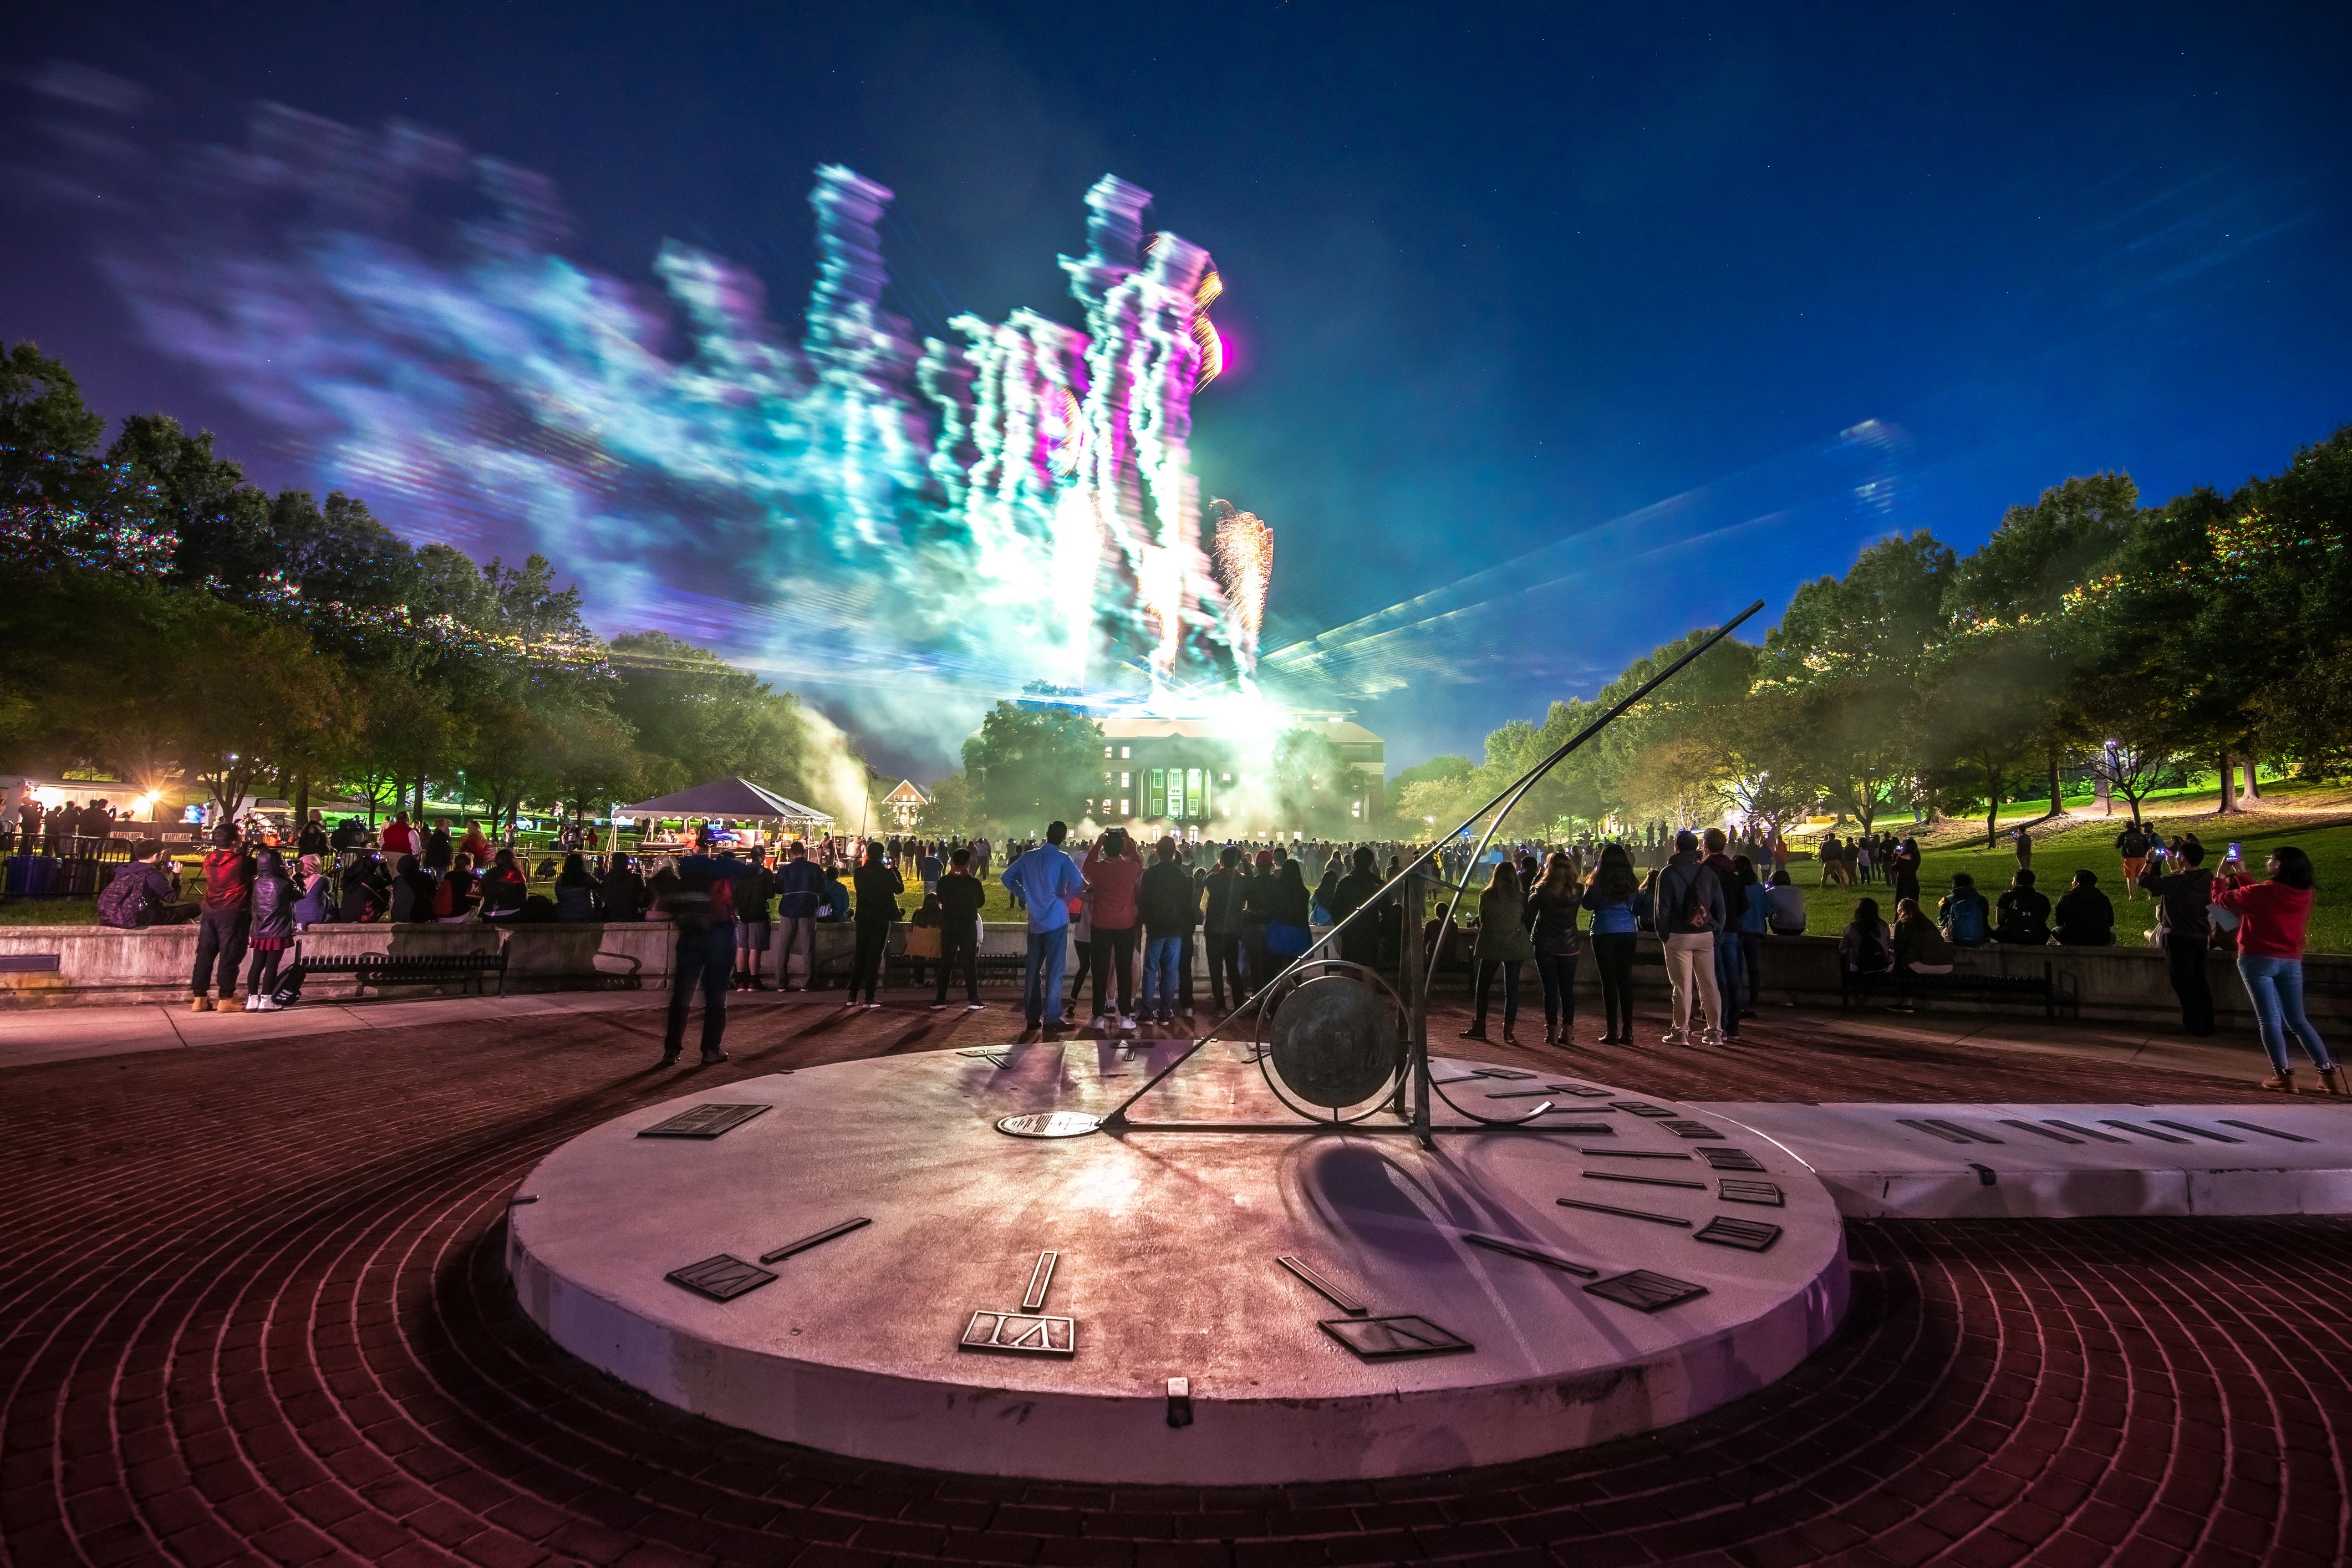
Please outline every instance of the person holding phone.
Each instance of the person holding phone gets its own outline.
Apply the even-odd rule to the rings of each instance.
[[[2261,1041],[2275,1071],[2260,1087],[2284,1093],[2296,1093],[2285,1037],[2292,1034],[2312,1061],[2325,1093],[2338,1098],[2348,1094],[2345,1078],[2304,1009],[2302,958],[2308,920],[2315,899],[2315,875],[2308,854],[2288,845],[2268,857],[2265,881],[2217,890],[2214,904],[2240,915],[2238,970],[2255,1010]]]

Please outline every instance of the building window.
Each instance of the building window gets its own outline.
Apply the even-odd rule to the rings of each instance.
[[[1121,760],[1129,760],[1131,756],[1131,748],[1127,745],[1121,745],[1119,749],[1119,755]]]
[[[1119,802],[1119,815],[1123,817],[1131,816],[1131,798],[1122,797]]]
[[[1105,755],[1107,759],[1110,758],[1112,754],[1112,746],[1107,742],[1105,749]]]
[[[1166,795],[1166,769],[1148,770],[1147,802],[1146,816],[1155,819],[1167,816],[1168,805]]]
[[[1128,772],[1122,771],[1119,775],[1118,784],[1123,791],[1131,787],[1130,775]]]

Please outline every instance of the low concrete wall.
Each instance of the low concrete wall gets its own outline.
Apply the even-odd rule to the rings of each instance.
[[[666,986],[670,982],[676,938],[670,922],[494,924],[482,922],[316,925],[301,933],[300,951],[310,957],[508,952],[507,990],[522,992],[626,985]],[[128,931],[97,925],[0,927],[0,1007],[124,1004],[184,997],[190,992],[197,930],[191,925]],[[845,923],[816,927],[815,977],[819,985],[845,985],[854,964],[854,929]],[[986,926],[982,951],[987,953],[1024,952],[1024,928],[1017,923]],[[360,994],[352,975],[318,975],[305,983],[305,996],[341,999]],[[372,987],[366,994],[420,996],[472,990],[472,981]],[[907,927],[893,928],[891,952],[902,951]],[[806,978],[806,959],[794,963],[795,979]],[[774,976],[773,945],[763,973]]]
[[[331,925],[311,928],[300,937],[303,952],[320,957],[507,951],[509,991],[577,989],[605,985],[667,986],[671,976],[675,933],[666,920],[629,923]],[[0,1006],[100,1005],[170,999],[188,994],[196,933],[192,925],[132,931],[79,925],[0,927]],[[2137,943],[2106,949],[1987,947],[1959,953],[1960,967],[2037,978],[2049,963],[2064,998],[2088,1021],[2165,1023],[2179,1017],[2163,953]],[[1828,1007],[1838,1005],[1838,968],[1834,938],[1765,938],[1761,991],[1769,1001]],[[2319,954],[2306,959],[2307,1008],[2316,1023],[2341,1035],[2352,1022],[2352,958]],[[816,928],[815,980],[819,986],[845,985],[853,964],[855,931],[846,924]],[[2252,1013],[2231,958],[2216,954],[2208,964],[2219,1017],[2229,1026],[2251,1028]],[[1643,939],[1635,985],[1646,997],[1663,997],[1665,983],[1655,940]],[[2032,1004],[1955,999],[1929,1004],[1931,1010],[2039,1016]],[[1025,945],[1020,923],[991,923],[983,929],[983,953],[1019,954]],[[352,976],[318,976],[306,985],[306,994],[332,998],[355,994]],[[430,994],[471,988],[454,983],[384,987],[384,995]],[[1578,992],[1597,1006],[1598,975],[1590,959],[1579,964]],[[1540,993],[1530,965],[1522,975],[1522,1006],[1540,1009]],[[1452,976],[1441,982],[1441,994],[1461,994],[1462,982]],[[891,952],[902,952],[907,927],[893,928]],[[805,961],[794,963],[794,981],[806,979]],[[775,967],[772,947],[763,971],[772,979]]]

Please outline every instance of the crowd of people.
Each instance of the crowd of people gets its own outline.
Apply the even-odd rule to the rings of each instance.
[[[107,797],[95,795],[86,801],[66,800],[54,806],[46,806],[28,784],[24,787],[12,821],[0,822],[0,854],[44,854],[54,858],[91,854],[113,836],[120,813]]]
[[[1370,903],[1323,952],[1386,973],[1401,968],[1403,907],[1382,891],[1415,851],[1401,844],[1155,842],[1147,848],[1120,828],[1077,845],[1057,822],[1042,840],[996,846],[901,837],[792,842],[775,857],[704,825],[688,852],[659,861],[562,846],[528,875],[519,849],[489,843],[477,820],[328,825],[314,812],[289,851],[220,826],[192,893],[161,844],[143,840],[100,899],[100,919],[110,925],[199,924],[192,1006],[235,1005],[239,965],[250,956],[244,1005],[271,1011],[300,985],[281,960],[302,928],[342,922],[628,921],[661,915],[679,927],[668,1060],[677,1058],[693,993],[704,994],[706,1053],[722,1055],[725,993],[814,975],[818,924],[854,927],[847,1006],[877,1007],[894,926],[906,922],[905,955],[934,972],[934,1010],[960,981],[966,1008],[981,1009],[977,956],[992,875],[1026,922],[1023,1023],[1041,1035],[1084,1028],[1106,1037],[1195,1020],[1202,986],[1218,1018],[1242,1007],[1283,967]],[[1432,875],[1475,912],[1464,925],[1432,915],[1420,934],[1424,963],[1466,968],[1473,994],[1467,1039],[1486,1039],[1499,983],[1501,1039],[1517,1045],[1524,970],[1534,969],[1549,1045],[1573,1042],[1578,965],[1589,951],[1601,990],[1603,1045],[1632,1043],[1636,936],[1658,938],[1672,1001],[1667,1046],[1731,1043],[1758,1009],[1764,942],[1806,932],[1806,905],[1780,837],[1651,828],[1613,839],[1497,847],[1475,866],[1467,840],[1443,848]],[[2303,1009],[2300,960],[2314,879],[2308,856],[2284,848],[2258,881],[2232,847],[2213,869],[2193,833],[2166,839],[2137,820],[2116,837],[2126,900],[2147,895],[2188,1033],[2214,1032],[2206,955],[2218,947],[2235,955],[2273,1072],[2264,1087],[2294,1091],[2288,1044],[2300,1043],[2326,1093],[2345,1093],[2344,1079]],[[1990,899],[1963,870],[1928,913],[1916,839],[1881,833],[1823,841],[1822,883],[1887,888],[1892,919],[1874,896],[1861,897],[1837,941],[1844,985],[1867,997],[1885,985],[1906,1011],[1964,950],[1996,945],[2100,948],[2116,942],[2116,909],[2095,871],[2079,868],[2054,902],[2038,885],[2029,833],[2018,829],[2011,885]]]

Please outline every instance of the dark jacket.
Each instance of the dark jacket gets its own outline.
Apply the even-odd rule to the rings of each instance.
[[[454,844],[446,827],[436,826],[426,836],[421,856],[422,864],[428,870],[445,871],[453,864]]]
[[[558,921],[583,922],[596,920],[598,884],[593,877],[584,875],[575,881],[559,878],[554,889],[554,900]]]
[[[1262,897],[1263,918],[1268,922],[1301,927],[1309,926],[1311,896],[1305,887],[1291,888],[1276,874],[1258,879],[1267,884]]]
[[[1715,873],[1722,889],[1725,906],[1724,929],[1737,928],[1747,909],[1748,895],[1739,881],[1736,866],[1727,854],[1718,852],[1706,857],[1703,863]],[[1850,859],[1853,851],[1850,843],[1848,854]]]
[[[1675,853],[1658,877],[1655,891],[1654,925],[1661,937],[1696,932],[1719,933],[1727,928],[1727,910],[1721,879],[1703,862],[1696,850]],[[1709,923],[1698,924],[1695,918],[1702,907],[1707,912]]]
[[[2165,875],[2149,874],[2142,876],[2139,885],[2160,901],[2167,929],[2174,938],[2189,938],[2201,942],[2210,940],[2210,906],[2213,872],[2200,865]]]
[[[786,862],[776,873],[776,888],[779,897],[779,915],[784,919],[811,919],[815,916],[819,906],[825,901],[825,877],[818,864],[805,858],[797,858]]]
[[[881,864],[860,865],[854,873],[856,920],[861,923],[887,924],[898,920],[901,912],[897,900],[904,890],[904,882],[894,868]]]
[[[778,886],[777,873],[766,865],[753,867],[736,881],[736,913],[739,921],[758,924],[770,922]]]
[[[1567,893],[1555,897],[1547,893],[1540,884],[1528,899],[1525,905],[1535,952],[1553,955],[1574,953],[1581,951],[1577,921],[1582,896],[1571,886]]]
[[[425,923],[436,920],[433,909],[437,884],[436,879],[422,868],[398,873],[394,879],[393,920],[405,923]]]
[[[1376,870],[1351,871],[1340,879],[1328,907],[1335,921],[1342,921],[1377,896],[1385,881]],[[1378,963],[1381,918],[1377,912],[1358,921],[1340,933],[1339,956],[1349,962],[1372,966]]]
[[[1206,880],[1204,908],[1204,929],[1213,933],[1239,932],[1244,922],[1248,881],[1242,870],[1220,868],[1210,872]]]
[[[1182,865],[1172,861],[1156,862],[1145,869],[1139,885],[1137,902],[1147,938],[1182,937],[1193,929],[1195,918],[1191,874]]]
[[[619,870],[607,872],[602,884],[604,917],[606,921],[634,922],[643,920],[646,898],[645,883],[639,873],[625,868]]]
[[[2032,945],[2046,944],[2049,939],[2050,900],[2036,889],[2012,887],[2002,893],[1997,904],[1998,919],[1995,933],[1996,940],[2004,943]]]
[[[306,824],[299,832],[297,842],[297,856],[319,856],[323,858],[330,851],[329,835],[321,824]]]
[[[937,893],[942,911],[942,926],[953,924],[960,930],[968,930],[981,913],[985,904],[986,888],[975,875],[950,870],[938,879]]]
[[[2055,908],[2056,936],[2061,945],[2102,946],[2113,944],[2115,915],[2111,900],[2096,887],[2074,888],[2058,900]]]
[[[289,879],[281,874],[272,877],[256,877],[251,892],[253,917],[251,935],[254,939],[289,938],[294,934],[297,895]]]

